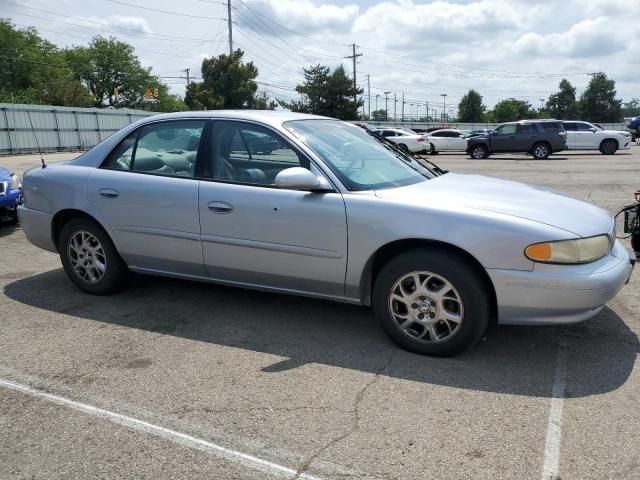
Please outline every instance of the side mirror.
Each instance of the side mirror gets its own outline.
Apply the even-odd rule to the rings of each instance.
[[[325,191],[332,189],[324,179],[315,175],[308,169],[301,167],[292,167],[283,170],[278,173],[275,178],[275,186],[279,188],[306,191]]]
[[[595,127],[591,127],[590,129],[593,133],[597,132],[597,129]]]

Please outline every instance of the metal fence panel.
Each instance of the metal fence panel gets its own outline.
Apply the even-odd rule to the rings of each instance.
[[[127,125],[138,120],[156,114],[152,112],[124,109],[105,109],[45,106],[46,105],[0,104],[0,154],[23,153],[35,152],[39,148],[45,152],[58,151],[83,150],[92,147]]]

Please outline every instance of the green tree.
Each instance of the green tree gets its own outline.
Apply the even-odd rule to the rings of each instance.
[[[529,102],[518,100],[513,98],[509,98],[498,102],[488,116],[489,121],[497,123],[500,123],[525,119],[536,118],[537,114]]]
[[[621,112],[623,117],[633,117],[640,116],[640,99],[634,97],[632,100],[624,104]]]
[[[252,108],[256,101],[255,96],[258,87],[255,79],[258,75],[258,71],[253,62],[244,63],[242,59],[244,54],[242,50],[238,49],[230,55],[222,54],[216,57],[203,60],[201,69],[203,82],[192,82],[187,88],[185,99],[186,104],[192,109]]]
[[[371,116],[373,121],[387,121],[387,114],[386,110],[382,109],[380,109],[372,112]]]
[[[545,112],[551,117],[564,120],[575,119],[579,117],[579,106],[576,97],[576,89],[567,79],[562,79],[559,85],[559,91],[549,96],[549,98],[545,106]]]
[[[162,90],[162,95],[168,95],[168,88],[154,76],[150,72],[150,68],[144,68],[135,54],[132,46],[113,37],[107,38],[97,36],[92,39],[88,47],[74,47],[66,51],[66,57],[77,78],[85,85],[94,97],[95,106],[111,106],[135,108],[143,108],[145,104],[143,99],[146,88]]]
[[[41,38],[34,28],[18,29],[9,21],[0,19],[0,101],[28,103],[43,103],[55,105],[64,105],[87,106],[91,104],[91,98],[88,91],[77,81],[73,77],[73,73],[67,64],[63,52],[49,42]]]
[[[483,121],[485,114],[486,107],[482,104],[482,96],[475,90],[471,89],[467,94],[462,97],[458,107],[458,121],[466,123],[478,123]]]
[[[276,101],[269,98],[266,92],[262,91],[254,96],[254,98],[249,107],[253,109],[266,110],[273,110],[279,105]]]
[[[363,99],[353,100],[364,91],[360,88],[354,88],[353,81],[347,74],[343,67],[339,66],[332,73],[329,67],[320,64],[304,69],[305,82],[296,87],[296,91],[304,95],[306,101],[296,100],[288,102],[282,100],[278,101],[282,106],[290,110],[327,116],[345,120],[353,120],[358,118],[358,108],[364,104]]]
[[[621,100],[616,99],[616,94],[615,81],[608,78],[604,72],[594,74],[580,100],[580,107],[583,119],[593,122],[617,122],[621,120]]]

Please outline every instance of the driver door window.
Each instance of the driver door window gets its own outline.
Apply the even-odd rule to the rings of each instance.
[[[286,168],[299,167],[309,168],[308,160],[291,147],[288,143],[275,133],[263,127],[242,122],[216,121],[213,126],[213,132],[211,145],[213,156],[212,179],[246,184],[269,185],[274,185],[276,175]]]

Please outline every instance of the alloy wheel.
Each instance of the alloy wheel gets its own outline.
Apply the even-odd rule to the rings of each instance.
[[[406,274],[393,285],[388,298],[388,308],[396,326],[400,332],[412,339],[424,343],[441,343],[449,340],[457,334],[461,327],[464,316],[463,302],[460,295],[453,285],[443,276],[427,271],[419,271]]]
[[[107,263],[105,252],[103,247],[96,237],[87,231],[77,231],[69,239],[67,252],[69,260],[75,274],[83,281],[92,284],[99,282],[104,276],[106,271]]]

